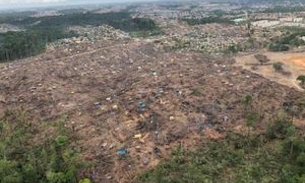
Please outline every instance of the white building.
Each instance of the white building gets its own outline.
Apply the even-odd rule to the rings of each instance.
[[[303,20],[303,18],[293,18],[293,22],[302,22]]]
[[[262,28],[275,26],[280,24],[280,21],[276,20],[275,21],[263,20],[259,20],[261,21],[256,21],[251,23],[252,26],[257,27],[262,27]]]
[[[305,25],[305,24],[301,23],[293,22],[287,22],[285,23],[284,23],[280,26],[294,27],[304,27]]]
[[[283,17],[285,18],[280,18],[279,21],[282,22],[292,22],[293,20],[293,18],[291,17]]]

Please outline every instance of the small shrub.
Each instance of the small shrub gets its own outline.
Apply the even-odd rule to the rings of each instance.
[[[79,183],[91,183],[91,180],[87,178],[80,180]]]
[[[305,82],[305,75],[301,75],[297,77],[297,81],[300,81],[302,86],[304,86]]]
[[[286,136],[288,132],[289,127],[291,126],[291,122],[284,120],[279,119],[267,127],[266,134],[267,137],[271,139],[280,138],[282,138]]]
[[[267,57],[266,55],[258,54],[254,55],[254,56],[261,65],[262,65],[270,61]]]
[[[47,172],[46,176],[48,181],[51,183],[63,183],[67,182],[65,181],[65,177],[64,173],[60,172],[55,172],[57,173],[53,172]]]
[[[249,107],[250,109],[253,101],[253,97],[250,95],[246,95],[248,96],[245,96],[244,100],[243,98],[241,102],[242,104],[243,106],[244,104],[245,111],[249,110]]]
[[[193,88],[191,95],[197,96],[201,96],[202,94],[201,90],[197,88],[195,88],[194,90]]]
[[[277,63],[273,63],[273,67],[276,72],[282,72],[283,70],[283,63],[279,62],[275,62]]]
[[[246,116],[246,126],[248,127],[252,127],[259,121],[260,117],[261,116],[257,113],[253,112],[252,113],[248,113]]]
[[[58,146],[62,146],[66,145],[67,141],[67,137],[65,136],[58,136],[55,140],[55,141]]]
[[[283,44],[279,44],[273,43],[269,45],[269,50],[272,51],[279,52],[284,51],[288,51],[290,49],[289,46]]]

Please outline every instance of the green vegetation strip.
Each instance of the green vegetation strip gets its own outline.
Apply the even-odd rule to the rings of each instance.
[[[278,29],[284,32],[284,34],[283,35],[277,38],[271,40],[271,42],[268,47],[270,51],[287,51],[291,48],[289,47],[298,47],[304,45],[305,45],[305,42],[303,38],[301,37],[305,36],[305,30],[304,28],[296,27],[285,27]]]
[[[226,18],[222,18],[218,16],[209,16],[211,17],[207,17],[199,19],[182,19],[182,21],[184,21],[188,24],[192,26],[195,25],[207,24],[212,23],[220,23],[231,24],[235,23],[230,20]]]
[[[136,182],[163,183],[246,183],[305,183],[305,146],[304,133],[300,130],[296,129],[288,118],[281,118],[272,123],[263,134],[256,135],[252,134],[244,135],[234,133],[230,133],[225,140],[213,142],[208,142],[202,145],[199,149],[191,151],[183,149],[183,146],[180,146],[172,152],[173,157],[167,162],[160,165],[154,169],[147,172],[138,177]]]

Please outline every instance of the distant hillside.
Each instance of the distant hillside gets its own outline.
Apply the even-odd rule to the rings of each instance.
[[[268,3],[284,3],[282,2],[296,3],[300,2],[304,3],[305,1],[305,0],[288,0],[290,1],[284,0],[202,0],[200,1],[215,2],[231,2],[236,3],[251,4]]]
[[[47,43],[53,42],[59,39],[73,37],[77,36],[77,34],[73,32],[67,32],[66,30],[69,26],[73,26],[77,25],[82,26],[87,25],[98,26],[104,24],[106,24],[118,29],[128,32],[139,31],[150,31],[156,29],[157,27],[154,21],[144,18],[132,18],[128,12],[119,12],[117,13],[107,13],[103,14],[85,13],[77,13],[58,16],[46,17],[34,17],[22,18],[19,16],[9,18],[9,16],[0,19],[0,23],[6,23],[20,27],[27,31],[17,32],[9,32],[0,34],[0,62],[23,58],[41,53],[45,50]]]
[[[280,3],[285,3],[283,2],[292,3],[297,3],[301,2],[304,3],[305,1],[305,0],[288,0],[290,1],[284,0],[227,0],[229,1],[233,1],[237,2],[235,1],[242,3],[256,3],[254,4],[263,3],[275,3],[273,4]]]

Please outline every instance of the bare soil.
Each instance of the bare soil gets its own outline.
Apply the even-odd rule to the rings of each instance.
[[[305,54],[301,52],[260,52],[265,55],[270,59],[269,63],[263,65],[259,65],[258,61],[254,57],[255,53],[246,55],[238,56],[236,58],[236,65],[240,66],[246,69],[263,76],[271,80],[287,86],[295,88],[301,91],[303,90],[296,79],[300,75],[305,75]],[[291,76],[284,75],[280,73],[275,71],[272,64],[278,62],[284,63],[283,67],[285,71],[291,72]],[[250,68],[254,66],[258,67],[256,71]]]
[[[135,41],[131,41],[127,43],[113,43],[79,53],[67,54],[60,56],[63,49],[53,50],[33,58],[8,63],[0,67],[0,116],[6,110],[22,110],[31,114],[32,122],[39,126],[67,115],[66,128],[73,128],[78,137],[77,142],[81,146],[83,160],[96,163],[92,171],[96,182],[122,183],[131,182],[136,174],[144,171],[155,166],[170,156],[171,150],[181,143],[185,149],[195,148],[199,142],[224,138],[229,131],[244,128],[244,107],[240,101],[247,95],[252,95],[254,99],[253,108],[257,110],[262,116],[257,128],[264,128],[284,102],[301,99],[302,95],[297,89],[279,84],[256,74],[243,69],[240,65],[236,66],[233,58],[210,57],[197,53],[172,52],[167,53],[157,49],[154,45]],[[119,149],[128,149],[128,155],[123,158],[117,154]],[[37,136],[37,141],[41,140],[40,135],[49,131],[41,126],[41,131]]]

